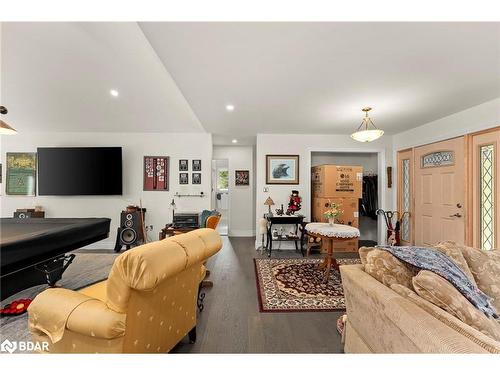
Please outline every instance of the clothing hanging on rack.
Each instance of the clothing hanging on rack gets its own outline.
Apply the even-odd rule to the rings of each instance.
[[[375,220],[377,219],[376,211],[378,207],[378,176],[374,174],[363,175],[363,188],[362,197],[361,201],[360,214],[364,216],[368,216]]]

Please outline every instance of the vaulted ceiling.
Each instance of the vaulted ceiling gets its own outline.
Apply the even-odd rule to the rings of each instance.
[[[493,99],[500,96],[500,23],[161,23],[4,23],[2,34],[1,101],[10,109],[8,120],[20,130],[186,132],[207,131],[224,141],[238,136],[250,139],[258,133],[349,133],[361,122],[361,107],[371,106],[374,123],[389,133],[396,133]],[[120,91],[116,98],[109,95],[110,88]],[[226,111],[226,104],[234,104],[235,111]]]

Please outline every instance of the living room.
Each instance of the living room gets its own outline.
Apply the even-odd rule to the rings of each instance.
[[[117,354],[141,364],[127,354],[174,353],[156,361],[192,361],[175,353],[204,354],[212,367],[229,354],[256,354],[264,366],[286,353],[298,356],[286,368],[317,360],[318,369],[333,360],[350,367],[349,354],[452,354],[500,354],[499,287],[500,196],[498,188],[500,172],[500,21],[465,17],[410,21],[386,22],[382,19],[286,19],[276,22],[230,16],[225,18],[171,19],[143,16],[76,19],[62,13],[54,23],[49,19],[0,16],[1,195],[1,257],[0,340],[3,359],[19,353]],[[253,364],[250,356],[242,356],[241,363]],[[227,368],[239,366],[232,358]]]

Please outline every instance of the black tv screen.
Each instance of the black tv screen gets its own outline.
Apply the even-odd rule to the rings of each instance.
[[[71,148],[38,148],[38,195],[122,195],[122,151],[121,147],[73,147]]]

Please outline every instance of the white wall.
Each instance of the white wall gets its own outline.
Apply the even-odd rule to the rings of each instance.
[[[379,157],[383,167],[379,174],[380,197],[379,204],[387,209],[392,209],[392,189],[387,189],[386,178],[386,166],[392,165],[391,159],[392,151],[392,136],[385,136],[378,140],[367,144],[356,142],[347,135],[328,135],[282,134],[257,134],[256,167],[257,172],[256,185],[256,217],[260,219],[267,210],[267,206],[264,206],[264,202],[269,195],[276,204],[275,208],[283,204],[286,208],[291,190],[298,190],[303,199],[302,210],[298,212],[310,219],[310,192],[311,186],[310,182],[311,152],[379,152]],[[266,154],[281,154],[300,155],[299,185],[266,185]],[[382,227],[378,226],[381,239],[385,237],[382,233]],[[267,192],[262,191],[266,186],[270,190]]]
[[[397,151],[439,141],[498,126],[500,126],[500,98],[495,99],[445,117],[394,135],[393,138],[394,149],[393,154],[393,164],[397,165]],[[394,168],[394,183],[393,206],[397,207],[397,168]]]
[[[376,153],[360,153],[346,152],[342,153],[322,152],[313,152],[311,159],[311,166],[316,166],[326,164],[354,166],[362,166],[363,168],[364,174],[370,173],[377,174],[378,168],[378,158]]]
[[[255,189],[254,166],[254,151],[252,146],[214,146],[213,151],[213,159],[227,159],[229,164],[229,205],[230,209],[229,220],[229,236],[251,236],[255,235],[255,202],[254,193]],[[250,170],[250,186],[235,186],[235,170]]]
[[[168,222],[172,221],[172,213],[169,209],[169,205],[175,193],[198,193],[202,191],[206,194],[204,198],[195,197],[175,198],[178,211],[200,211],[210,207],[212,145],[211,135],[203,133],[178,134],[156,133],[39,133],[21,134],[1,137],[1,153],[4,182],[6,170],[5,158],[6,152],[36,152],[36,147],[89,146],[121,146],[123,154],[123,196],[99,196],[95,197],[77,196],[66,197],[48,196],[27,197],[7,196],[2,191],[1,204],[1,217],[11,217],[16,208],[32,207],[36,205],[44,206],[46,217],[107,217],[112,219],[109,238],[91,246],[95,248],[113,248],[121,210],[130,204],[138,204],[141,198],[143,206],[147,208],[146,225],[153,225],[153,231],[148,233],[151,239],[156,240],[160,229]],[[170,188],[169,192],[143,191],[143,157],[149,155],[170,156]],[[178,185],[178,163],[179,159],[190,159],[202,159],[202,185]]]
[[[498,98],[453,114],[449,116],[421,125],[404,132],[398,133],[393,136],[394,149],[395,151],[439,141],[490,128],[500,125],[500,98]]]

